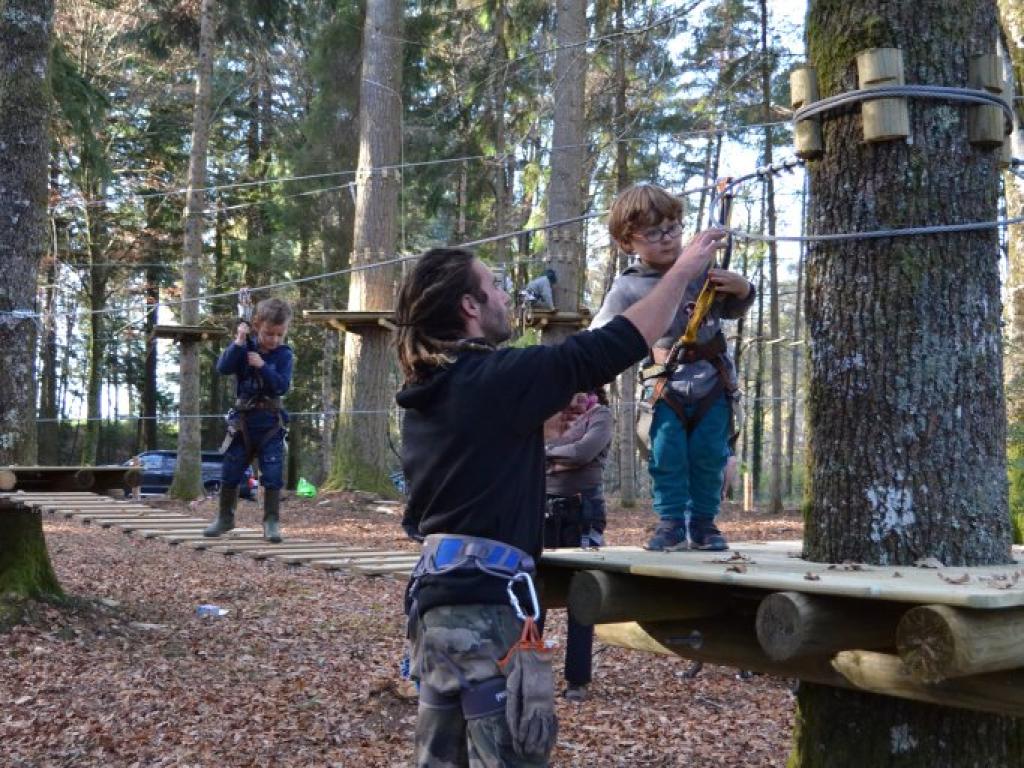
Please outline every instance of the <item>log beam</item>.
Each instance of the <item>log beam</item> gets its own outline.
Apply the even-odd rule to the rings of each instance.
[[[868,651],[847,651],[838,653],[831,664],[854,688],[882,695],[909,699],[949,707],[956,707],[1024,718],[1024,672],[1019,671],[995,673],[958,678],[932,685],[921,683],[911,676],[899,656]]]
[[[1024,629],[1024,608],[990,611],[979,611],[940,605],[917,606],[906,613],[898,625],[897,636],[898,653],[910,675],[921,683],[933,683],[952,678],[1024,667],[1024,645],[1020,642]]]
[[[846,686],[844,678],[831,668],[828,657],[806,657],[787,662],[775,662],[766,655],[756,640],[752,618],[719,617],[678,621],[605,624],[596,626],[595,633],[601,641],[612,645],[663,654],[671,653],[691,660],[734,667],[785,678],[796,678],[827,685]]]
[[[901,606],[836,599],[796,592],[781,592],[767,595],[759,604],[756,620],[757,638],[768,657],[775,661],[785,661],[804,656],[832,655],[839,651],[853,649],[888,649],[896,646],[896,627],[904,610]]]
[[[586,625],[638,621],[660,621],[712,616],[722,613],[729,604],[728,593],[708,585],[696,585],[684,582],[648,577],[631,576],[598,570],[577,571],[570,584],[567,607],[575,620]]]

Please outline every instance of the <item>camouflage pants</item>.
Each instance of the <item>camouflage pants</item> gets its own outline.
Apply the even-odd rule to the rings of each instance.
[[[455,694],[466,685],[483,681],[501,674],[497,662],[519,638],[523,626],[509,605],[472,604],[433,607],[415,622],[412,635],[411,676],[443,694]],[[416,730],[415,767],[420,768],[541,768],[548,763],[524,760],[515,755],[504,711],[491,716],[466,720],[460,707],[440,709],[428,706],[420,701]]]

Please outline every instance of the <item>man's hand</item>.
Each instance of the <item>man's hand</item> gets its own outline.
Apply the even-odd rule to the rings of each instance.
[[[260,354],[256,352],[251,351],[247,353],[247,363],[254,368],[259,369],[263,367],[265,363]]]
[[[234,343],[239,346],[247,346],[248,335],[250,331],[250,326],[247,322],[241,321],[236,328],[236,335]]]
[[[750,283],[741,275],[733,271],[721,269],[711,269],[708,273],[708,277],[711,282],[719,293],[730,294],[735,296],[740,299],[744,299],[749,295],[751,288]]]

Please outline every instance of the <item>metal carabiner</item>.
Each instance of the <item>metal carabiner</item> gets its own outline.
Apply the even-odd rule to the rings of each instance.
[[[535,621],[539,621],[541,610],[533,582],[529,574],[525,572],[518,572],[508,581],[507,592],[509,597],[510,603],[519,619],[525,621],[527,617],[524,613],[520,603],[514,592],[514,586],[517,581],[525,581],[531,601],[533,605],[533,613],[531,618]]]

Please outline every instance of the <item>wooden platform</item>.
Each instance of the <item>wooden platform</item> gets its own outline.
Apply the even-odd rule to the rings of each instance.
[[[599,551],[549,550],[541,557],[540,572],[547,607],[567,606],[581,624],[596,623],[596,635],[606,643],[786,677],[950,706],[1024,717],[1024,598],[1024,550],[1014,547],[1013,562],[1002,566],[948,568],[927,559],[909,567],[885,567],[851,563],[835,565],[812,563],[800,558],[800,541],[733,543],[729,552],[650,552],[636,548],[607,548]]]
[[[328,325],[336,330],[354,333],[360,333],[368,327],[382,327],[390,331],[398,330],[394,320],[394,311],[355,311],[333,310],[303,310],[303,319],[311,322]]]
[[[169,339],[179,342],[185,341],[198,342],[219,339],[230,335],[225,327],[210,325],[186,326],[181,325],[155,325],[150,334],[149,339]]]
[[[290,567],[305,567],[342,573],[407,578],[419,556],[417,551],[387,551],[353,547],[330,541],[286,537],[279,545],[264,540],[260,530],[237,528],[220,537],[205,537],[201,534],[209,521],[178,512],[152,508],[133,500],[120,500],[89,493],[88,492],[0,492],[0,510],[27,508],[77,521],[82,524],[117,530],[137,538],[163,541],[169,545],[180,545],[225,556],[248,556],[262,561],[277,562]]]
[[[832,566],[800,560],[801,542],[794,540],[758,543],[734,543],[728,552],[652,552],[633,547],[608,547],[596,552],[577,550],[546,550],[542,560],[543,566],[566,567],[575,570],[596,570],[768,591],[794,591],[812,594],[915,604],[932,603],[983,609],[1024,606],[1024,564],[970,568],[885,567],[852,564]],[[1024,548],[1016,547],[1015,559],[1024,561]]]
[[[138,484],[141,479],[141,470],[137,467],[113,465],[92,467],[80,466],[0,466],[0,491],[10,491],[15,490],[30,491],[89,492],[102,493],[110,491],[120,491]]]

